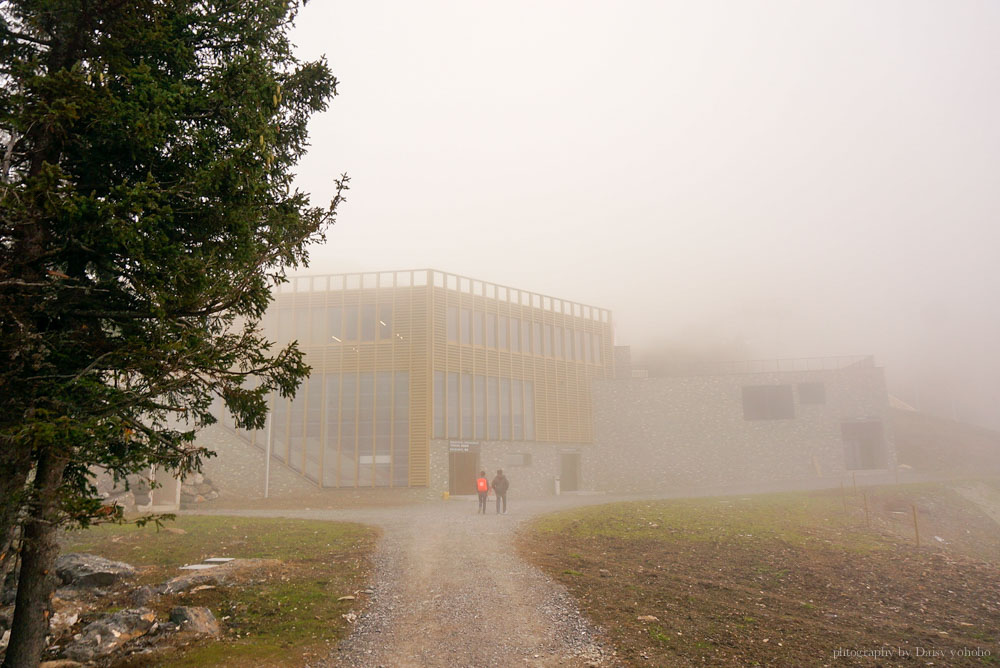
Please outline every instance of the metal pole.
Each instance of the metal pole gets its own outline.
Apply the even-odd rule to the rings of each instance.
[[[269,498],[269,477],[273,435],[273,423],[274,393],[271,394],[271,404],[267,420],[268,424],[268,428],[266,446],[265,469],[264,494],[264,499]]]

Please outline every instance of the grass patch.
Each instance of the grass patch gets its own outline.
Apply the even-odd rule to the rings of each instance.
[[[518,537],[521,553],[571,590],[582,610],[609,633],[625,665],[816,665],[831,661],[836,647],[872,650],[894,643],[914,654],[917,647],[949,650],[989,646],[1000,623],[1000,605],[983,594],[1000,590],[1000,567],[996,558],[1000,537],[995,522],[947,485],[928,484],[854,490],[772,494],[759,496],[621,503],[563,511],[537,519]],[[911,508],[916,507],[923,543],[915,546]],[[982,665],[980,657],[956,657],[950,665]],[[645,626],[641,618],[656,616],[660,624]],[[578,571],[596,574],[600,569],[604,577],[577,577]]]
[[[104,525],[65,534],[63,551],[92,553],[133,564],[140,570],[139,581],[146,584],[160,583],[179,574],[178,566],[215,556],[274,560],[225,587],[157,599],[151,606],[163,620],[174,605],[202,605],[211,608],[224,629],[220,640],[200,640],[166,654],[124,660],[119,666],[244,666],[249,659],[257,666],[300,666],[325,655],[350,629],[342,616],[357,602],[336,600],[364,587],[370,572],[369,558],[378,532],[362,525],[322,521],[211,516],[181,516],[166,527],[183,530],[183,534],[153,527]],[[108,600],[106,608],[122,607],[120,601]]]

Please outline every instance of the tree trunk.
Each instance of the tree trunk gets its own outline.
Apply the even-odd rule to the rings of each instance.
[[[2,668],[28,668],[39,664],[43,652],[51,614],[50,603],[55,580],[50,574],[59,551],[57,538],[59,489],[67,462],[65,457],[57,454],[50,448],[40,454],[34,485],[35,497],[32,501],[32,516],[25,522],[17,593],[9,646]]]
[[[30,461],[23,461],[10,455],[18,450],[17,446],[5,439],[0,444],[6,455],[0,461],[0,469],[6,472],[0,478],[0,589],[6,581],[8,574],[16,562],[16,541],[20,526],[20,514],[25,498],[25,487],[30,469]]]

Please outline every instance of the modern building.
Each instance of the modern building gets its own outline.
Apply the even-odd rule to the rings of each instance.
[[[241,435],[319,488],[423,487],[458,494],[473,493],[477,471],[505,469],[521,495],[592,489],[621,492],[844,475],[848,471],[885,471],[895,465],[883,371],[870,357],[744,362],[667,377],[653,377],[632,366],[628,347],[614,345],[611,312],[604,309],[435,270],[423,270],[299,277],[280,287],[264,321],[265,331],[281,345],[296,339],[313,371],[291,400],[272,397],[272,416],[267,429]]]
[[[255,446],[269,448],[273,456],[321,487],[429,487],[470,494],[477,470],[511,469],[522,492],[550,492],[557,477],[571,490],[579,484],[582,451],[593,442],[591,386],[594,380],[612,377],[612,318],[608,310],[440,271],[424,270],[298,277],[281,286],[264,321],[265,330],[280,344],[296,339],[313,371],[292,400],[273,399],[273,419],[267,430],[244,434]]]

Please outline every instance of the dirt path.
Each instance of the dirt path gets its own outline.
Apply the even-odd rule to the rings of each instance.
[[[478,515],[476,499],[456,498],[443,502],[396,508],[337,510],[217,511],[221,514],[288,517],[352,521],[380,526],[384,533],[375,556],[374,595],[356,623],[355,630],[321,666],[402,667],[428,666],[469,667],[504,666],[620,666],[601,632],[584,619],[566,590],[517,556],[513,546],[514,533],[521,524],[540,513],[578,505],[607,502],[606,496],[564,496],[556,498],[512,503],[507,515],[496,515],[491,501],[488,515]]]
[[[399,519],[380,522],[386,533],[377,555],[376,590],[370,607],[359,620],[355,632],[343,643],[327,665],[364,666],[593,666],[613,664],[610,650],[602,645],[599,633],[588,625],[564,589],[514,555],[511,537],[516,526],[533,512],[512,510],[506,515],[477,515],[475,501],[463,499],[442,504],[399,511]]]

